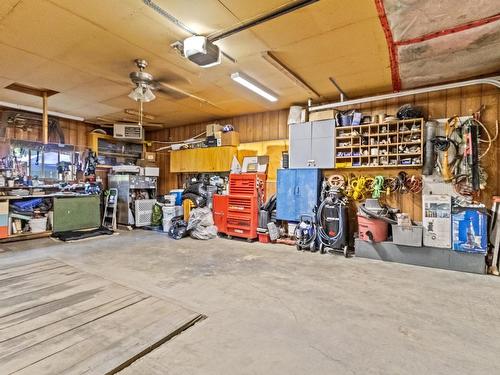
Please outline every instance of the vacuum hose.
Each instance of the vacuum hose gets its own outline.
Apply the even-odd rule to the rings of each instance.
[[[426,132],[425,155],[424,166],[423,164],[422,173],[424,175],[432,175],[434,170],[435,162],[435,153],[434,144],[432,141],[436,136],[437,126],[438,128],[438,122],[434,120],[428,120],[425,125]]]
[[[390,224],[397,224],[397,221],[391,219],[385,216],[375,214],[375,213],[365,208],[364,205],[361,205],[360,204],[359,209],[369,217],[371,218],[378,219],[382,220]]]
[[[338,231],[336,235],[332,237],[324,230],[326,226],[322,217],[323,211],[326,205],[335,205],[340,207],[343,204],[340,202],[335,202],[332,197],[327,197],[323,201],[318,208],[317,213],[317,217],[318,229],[317,233],[318,237],[323,244],[328,245],[333,243],[340,238],[342,238],[344,225],[343,220],[343,216],[339,211],[338,220],[339,218],[338,225]]]

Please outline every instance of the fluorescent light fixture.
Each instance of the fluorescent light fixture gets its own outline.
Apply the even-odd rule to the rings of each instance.
[[[43,110],[39,108],[17,104],[12,103],[8,102],[0,101],[0,107],[5,107],[10,108],[36,113],[43,114]],[[84,121],[84,117],[75,116],[59,112],[52,111],[48,111],[48,115],[56,117],[68,119],[78,121]]]
[[[259,95],[272,102],[276,102],[278,99],[277,95],[267,88],[247,75],[240,72],[235,73],[231,74],[231,78],[235,81],[243,86]]]
[[[144,84],[138,84],[138,86],[134,89],[131,92],[128,96],[132,99],[136,101],[147,102],[149,102],[155,99],[156,97],[153,93],[149,86]]]

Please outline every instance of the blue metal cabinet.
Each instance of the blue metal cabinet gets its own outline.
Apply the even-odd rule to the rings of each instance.
[[[279,169],[277,176],[277,210],[276,215],[277,219],[289,221],[298,222],[301,215],[306,214],[313,215],[313,210],[317,203],[319,196],[321,180],[321,171],[318,169]]]

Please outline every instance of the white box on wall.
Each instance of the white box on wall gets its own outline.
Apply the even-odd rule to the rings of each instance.
[[[434,194],[432,195],[423,195],[423,227],[424,231],[423,236],[423,240],[424,246],[444,248],[451,248],[451,195],[444,195]]]

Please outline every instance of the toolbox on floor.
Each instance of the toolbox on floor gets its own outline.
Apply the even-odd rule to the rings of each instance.
[[[228,209],[226,227],[227,225],[226,233],[227,235],[249,239],[253,239],[257,238],[258,210],[257,197],[238,195],[234,195],[230,194],[228,200]]]
[[[265,189],[266,175],[262,173],[244,173],[242,174],[231,174],[229,181],[229,195],[214,195],[213,202],[213,213],[214,221],[219,233],[224,233],[230,236],[252,239],[257,238],[258,217],[261,204],[265,201]]]

